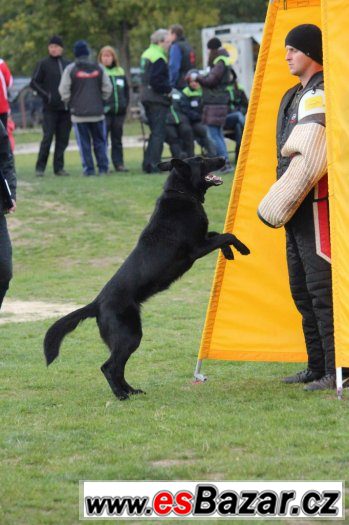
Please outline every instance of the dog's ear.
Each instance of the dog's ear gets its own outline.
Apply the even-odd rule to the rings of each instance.
[[[172,168],[172,161],[166,161],[158,163],[157,167],[158,167],[160,171],[170,171]]]
[[[189,176],[191,173],[191,168],[189,164],[185,161],[180,159],[172,159],[171,163],[173,168],[174,168],[182,175],[184,175]]]

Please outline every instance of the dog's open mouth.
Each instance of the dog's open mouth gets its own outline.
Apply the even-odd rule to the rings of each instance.
[[[219,185],[223,184],[223,182],[222,178],[212,173],[210,173],[205,176],[206,183],[207,182],[208,182],[214,185]]]

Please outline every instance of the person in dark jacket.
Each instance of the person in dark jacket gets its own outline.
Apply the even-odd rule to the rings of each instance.
[[[335,349],[333,318],[331,256],[326,146],[325,119],[325,102],[321,30],[313,24],[302,24],[292,29],[285,38],[286,58],[291,74],[297,76],[300,82],[286,92],[280,104],[277,123],[277,180],[259,205],[258,215],[265,224],[274,227],[285,225],[287,260],[291,293],[296,306],[302,317],[302,324],[308,359],[308,365],[306,369],[283,379],[286,384],[302,383],[306,391],[314,391],[332,389],[336,388]]]
[[[208,135],[208,127],[202,123],[203,102],[202,104],[203,91],[199,83],[194,80],[190,80],[191,73],[198,73],[198,70],[189,70],[187,75],[188,85],[183,90],[179,101],[181,113],[187,117],[193,132],[194,138],[204,150],[206,156],[211,157],[216,156],[216,149],[215,145]]]
[[[7,132],[0,120],[0,309],[12,277],[12,248],[7,226],[6,213],[13,213],[16,209],[16,177],[13,159]]]
[[[129,102],[129,87],[124,69],[120,67],[118,58],[114,49],[110,46],[104,46],[100,51],[98,57],[98,62],[103,65],[112,83],[113,88],[113,92],[110,98],[104,102],[104,107],[107,129],[107,133],[111,138],[111,157],[116,172],[128,172],[129,170],[124,166],[122,141],[123,127]]]
[[[112,85],[104,68],[98,64],[89,61],[90,50],[87,43],[83,40],[75,41],[74,48],[75,61],[65,69],[59,87],[59,91],[64,103],[69,104],[74,131],[76,136],[83,167],[83,175],[88,176],[96,175],[94,162],[92,154],[91,141],[93,144],[93,148],[96,158],[99,175],[108,173],[109,165],[107,150],[107,141],[104,111],[104,102],[110,98],[113,90]]]
[[[49,56],[40,61],[36,66],[30,85],[33,90],[37,92],[43,101],[43,136],[36,164],[36,175],[40,177],[44,175],[49,155],[53,137],[55,137],[55,148],[53,160],[53,167],[55,175],[61,176],[68,175],[64,168],[64,153],[68,145],[71,128],[70,114],[61,99],[58,90],[59,85],[64,69],[70,62],[63,58],[63,42],[60,36],[55,35],[50,38],[48,45]]]
[[[141,69],[142,79],[140,100],[144,107],[147,121],[150,128],[150,135],[147,147],[144,153],[143,166],[144,173],[159,173],[158,163],[160,163],[166,132],[166,120],[171,102],[170,94],[171,90],[169,79],[169,73],[167,59],[167,52],[170,45],[168,30],[160,29],[151,34],[151,44],[143,53],[141,57]]]
[[[230,83],[231,78],[229,54],[222,46],[221,42],[216,36],[208,41],[207,46],[210,51],[209,55],[208,64],[210,68],[208,75],[199,75],[193,72],[190,76],[190,80],[198,81],[203,88],[203,123],[208,126],[210,137],[214,141],[218,155],[226,158],[226,165],[221,171],[223,174],[229,172],[232,168],[229,160],[228,153],[223,134],[223,128],[228,110],[229,95],[227,88]]]
[[[193,49],[185,37],[183,27],[179,24],[172,24],[169,29],[169,35],[171,44],[169,52],[169,65],[170,83],[171,87],[180,90],[184,89],[186,86],[186,77],[189,70],[195,68],[196,64],[195,65],[196,60],[195,53]]]

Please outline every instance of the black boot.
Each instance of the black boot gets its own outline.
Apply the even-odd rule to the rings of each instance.
[[[288,384],[301,383],[309,383],[317,380],[323,377],[324,373],[320,371],[321,372],[315,372],[308,369],[305,370],[300,372],[298,372],[292,376],[284,377],[282,380],[283,382]]]

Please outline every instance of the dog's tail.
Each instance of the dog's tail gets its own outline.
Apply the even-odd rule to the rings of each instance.
[[[47,365],[50,365],[59,354],[60,346],[64,337],[75,329],[80,322],[90,317],[96,317],[98,312],[97,304],[95,301],[87,305],[70,313],[56,321],[47,331],[44,340],[44,352]]]

